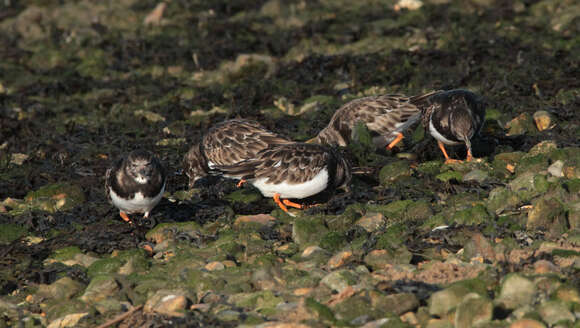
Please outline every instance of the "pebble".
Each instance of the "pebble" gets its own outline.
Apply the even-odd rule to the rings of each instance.
[[[377,231],[382,225],[384,225],[386,220],[384,215],[381,213],[377,213],[371,212],[373,213],[367,213],[356,222],[356,225],[360,226],[366,230],[366,231],[371,232]]]
[[[221,262],[217,261],[213,261],[205,265],[205,269],[206,269],[209,271],[220,271],[225,269],[225,265]]]
[[[48,328],[59,328],[72,327],[76,327],[79,321],[90,313],[86,312],[82,312],[84,313],[77,313],[69,314],[63,317],[57,319],[51,322],[48,326]]]
[[[530,304],[533,302],[537,289],[533,282],[526,278],[518,274],[511,274],[503,281],[499,297],[496,299],[496,303],[507,309],[515,309],[520,306]]]
[[[568,308],[563,302],[557,301],[548,301],[538,306],[538,311],[543,321],[547,323],[552,326],[558,322],[570,321],[572,324],[575,320],[575,316],[570,312]]]
[[[350,262],[353,258],[353,253],[350,251],[343,251],[339,252],[329,259],[328,264],[327,264],[330,269],[335,269],[340,267]]]
[[[537,111],[533,114],[533,118],[535,123],[538,130],[538,131],[542,131],[553,128],[552,127],[552,120],[551,116],[547,111],[541,110],[542,111]]]
[[[512,323],[509,327],[510,328],[546,328],[546,326],[542,323],[532,319],[521,319]]]
[[[145,313],[150,313],[154,312],[170,316],[178,317],[182,317],[186,314],[182,311],[186,309],[189,302],[185,291],[179,290],[158,290],[155,294],[148,299],[143,309]]]

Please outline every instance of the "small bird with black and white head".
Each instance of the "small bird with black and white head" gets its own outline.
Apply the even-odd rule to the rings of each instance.
[[[166,174],[165,170],[157,157],[149,151],[141,150],[136,150],[117,160],[112,167],[107,170],[106,175],[105,187],[107,196],[110,202],[119,209],[121,218],[130,223],[131,221],[127,214],[144,213],[144,218],[148,218],[152,209],[158,204],[162,197],[166,186]]]
[[[471,141],[479,132],[484,124],[485,118],[486,103],[483,98],[470,91],[459,89],[439,92],[427,99],[429,104],[424,110],[422,114],[422,124],[437,141],[438,145],[446,160],[445,163],[462,162],[459,160],[451,159],[448,155],[444,145],[454,145],[465,144],[467,151],[466,161],[470,161],[473,159]]]

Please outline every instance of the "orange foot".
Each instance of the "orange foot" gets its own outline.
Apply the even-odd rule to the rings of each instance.
[[[239,188],[241,188],[246,182],[246,180],[242,179],[237,183],[236,187]]]
[[[387,145],[386,149],[389,150],[393,150],[391,149],[395,147],[396,143],[397,145],[403,138],[403,134],[401,133],[399,133],[395,139],[390,143]]]
[[[461,163],[463,161],[454,159],[449,158],[449,157],[445,149],[444,144],[440,141],[438,141],[438,145],[444,156],[446,160],[445,159],[445,164],[457,163]]]
[[[120,210],[120,215],[121,217],[124,221],[130,223],[128,224],[133,224],[132,220],[131,220],[125,212],[121,211]]]
[[[288,208],[285,206],[288,206],[300,209],[306,208],[303,205],[292,202],[286,199],[282,200],[280,199],[280,195],[279,193],[275,193],[273,197],[274,200],[279,207],[290,216],[296,216],[288,211]]]

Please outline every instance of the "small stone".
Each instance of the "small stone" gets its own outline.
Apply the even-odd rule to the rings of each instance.
[[[296,296],[305,296],[310,294],[313,290],[313,288],[298,288],[294,290],[293,294]]]
[[[454,309],[460,304],[464,297],[466,295],[470,293],[469,289],[465,288],[464,286],[458,285],[453,285],[443,290],[439,291],[432,294],[429,300],[429,314],[441,317],[444,317],[448,313]]]
[[[419,322],[415,313],[411,312],[407,312],[399,317],[401,321],[402,321],[410,325],[415,326],[419,325]]]
[[[404,245],[400,245],[396,250],[379,249],[371,251],[364,259],[364,262],[375,270],[379,270],[388,266],[392,264],[407,264],[411,262],[412,255]]]
[[[214,262],[211,262],[206,265],[205,264],[205,269],[209,271],[220,271],[225,269],[225,265],[221,262],[217,261],[212,261]]]
[[[533,118],[535,123],[538,130],[538,131],[542,131],[553,128],[552,118],[550,114],[546,111],[542,110],[541,111],[537,111],[533,114]]]
[[[10,163],[13,164],[20,166],[21,165],[30,157],[26,154],[18,153],[13,153],[11,156],[11,158]]]
[[[43,297],[57,299],[70,299],[76,294],[82,290],[84,286],[80,283],[74,280],[69,277],[64,277],[60,279],[49,285],[45,285],[43,284],[39,285],[38,294]]]
[[[546,326],[542,323],[532,319],[528,319],[524,318],[525,319],[520,319],[512,323],[509,327],[510,328],[546,328]]]
[[[61,318],[59,318],[53,321],[49,324],[47,328],[59,328],[72,327],[76,327],[79,321],[90,313],[86,312],[82,312],[84,313],[77,313],[69,314]]]
[[[529,133],[536,130],[532,119],[528,113],[523,113],[516,117],[506,124],[507,131],[506,135],[510,136],[517,135],[521,135]]]
[[[464,246],[464,258],[468,260],[475,257],[480,257],[491,262],[495,261],[496,255],[494,249],[490,242],[480,233],[474,233]]]
[[[549,140],[545,140],[540,142],[535,145],[529,150],[527,155],[524,156],[524,158],[529,157],[535,156],[541,154],[548,154],[552,152],[557,149],[558,149],[557,143],[555,141]]]
[[[379,179],[382,185],[387,185],[398,179],[402,177],[411,175],[411,169],[408,162],[403,160],[401,160],[386,165],[382,167],[379,173]]]
[[[135,110],[134,115],[138,117],[143,117],[147,120],[153,123],[159,122],[163,122],[167,119],[161,115],[147,110]]]
[[[144,312],[152,313],[153,312],[175,317],[183,317],[185,314],[185,310],[189,301],[182,291],[178,291],[158,290],[152,297],[148,299],[144,307]]]
[[[376,328],[387,327],[386,324],[393,319],[390,318],[382,318],[380,319],[368,322],[362,326],[360,327],[363,328]]]
[[[466,328],[475,326],[479,324],[491,321],[493,312],[493,306],[490,300],[475,293],[469,293],[464,297],[462,301],[457,307],[455,315],[455,328]]]
[[[320,247],[318,246],[309,246],[305,248],[301,255],[301,257],[306,258],[314,257],[318,255],[324,255],[324,256],[328,255],[328,252]]]
[[[564,163],[562,160],[558,160],[552,164],[548,167],[548,174],[549,172],[552,176],[559,177],[563,177],[564,175],[563,173]]]
[[[335,269],[344,265],[350,262],[353,258],[353,253],[350,251],[343,251],[339,252],[329,259],[328,264],[327,264],[330,269]]]
[[[560,271],[558,267],[549,261],[545,260],[539,260],[534,263],[534,269],[535,273],[539,274],[552,273],[556,273]]]
[[[250,224],[254,223],[260,225],[271,225],[275,223],[277,219],[274,217],[270,215],[264,214],[258,214],[256,215],[252,215],[240,216],[236,219],[234,223],[234,227],[239,227],[245,224]]]
[[[100,276],[97,276],[93,278],[86,289],[84,294],[80,298],[83,302],[88,303],[93,303],[114,295],[119,291],[119,287],[115,279],[109,276],[104,275]]]
[[[511,274],[506,277],[502,283],[499,297],[495,301],[497,304],[502,306],[506,309],[515,309],[520,306],[524,305],[531,304],[536,293],[536,287],[532,281],[518,274]]]
[[[231,260],[225,260],[221,262],[224,266],[228,268],[235,267],[238,265],[233,261]]]
[[[423,2],[419,0],[400,0],[395,4],[393,9],[396,11],[400,11],[401,9],[416,10],[422,7],[423,6]]]
[[[217,313],[216,316],[220,321],[230,322],[233,321],[239,321],[240,319],[241,313],[237,311],[227,309],[229,310],[224,310]]]
[[[543,198],[536,202],[532,210],[528,212],[528,216],[526,226],[529,230],[546,229],[552,229],[557,228],[558,221],[565,221],[564,218],[565,213],[561,203],[555,199],[545,199]],[[567,227],[563,226],[560,230],[565,231]],[[559,219],[560,216],[562,220]]]
[[[559,301],[548,301],[538,306],[538,311],[543,321],[547,323],[551,326],[555,325],[555,324],[567,321],[571,323],[575,322],[575,316],[569,310],[567,306],[563,303]]]
[[[324,277],[320,282],[325,285],[331,289],[340,293],[350,286],[355,285],[357,281],[357,275],[349,270],[338,270],[330,273]]]
[[[419,307],[419,301],[417,297],[412,293],[402,293],[387,295],[380,293],[373,292],[369,292],[369,294],[373,308],[382,309],[389,309],[389,313],[390,312],[396,315],[402,315],[403,313],[407,313]]]
[[[484,182],[489,178],[489,174],[485,171],[479,169],[475,169],[465,174],[462,178],[464,182],[470,181],[474,181],[479,183],[483,183]]]
[[[371,232],[377,231],[379,228],[385,224],[385,216],[381,213],[376,213],[372,212],[366,214],[358,220],[355,224],[365,229],[366,231]]]

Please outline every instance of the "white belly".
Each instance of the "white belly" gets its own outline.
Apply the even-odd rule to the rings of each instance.
[[[291,198],[302,199],[316,194],[326,189],[328,182],[328,171],[324,168],[312,179],[306,182],[298,184],[289,184],[285,182],[278,184],[266,183],[266,179],[257,179],[252,182],[253,185],[260,190],[263,195],[267,197],[273,197],[275,193],[279,193],[281,198]]]
[[[433,125],[433,124],[431,120],[429,120],[429,131],[432,136],[436,139],[448,145],[454,145],[461,144],[461,142],[453,141],[446,138],[437,131]]]
[[[128,214],[135,213],[148,213],[158,204],[162,197],[165,189],[165,184],[164,184],[159,194],[154,197],[146,197],[140,192],[136,193],[132,199],[125,199],[120,197],[109,187],[110,195],[111,199],[114,205],[122,211]]]

